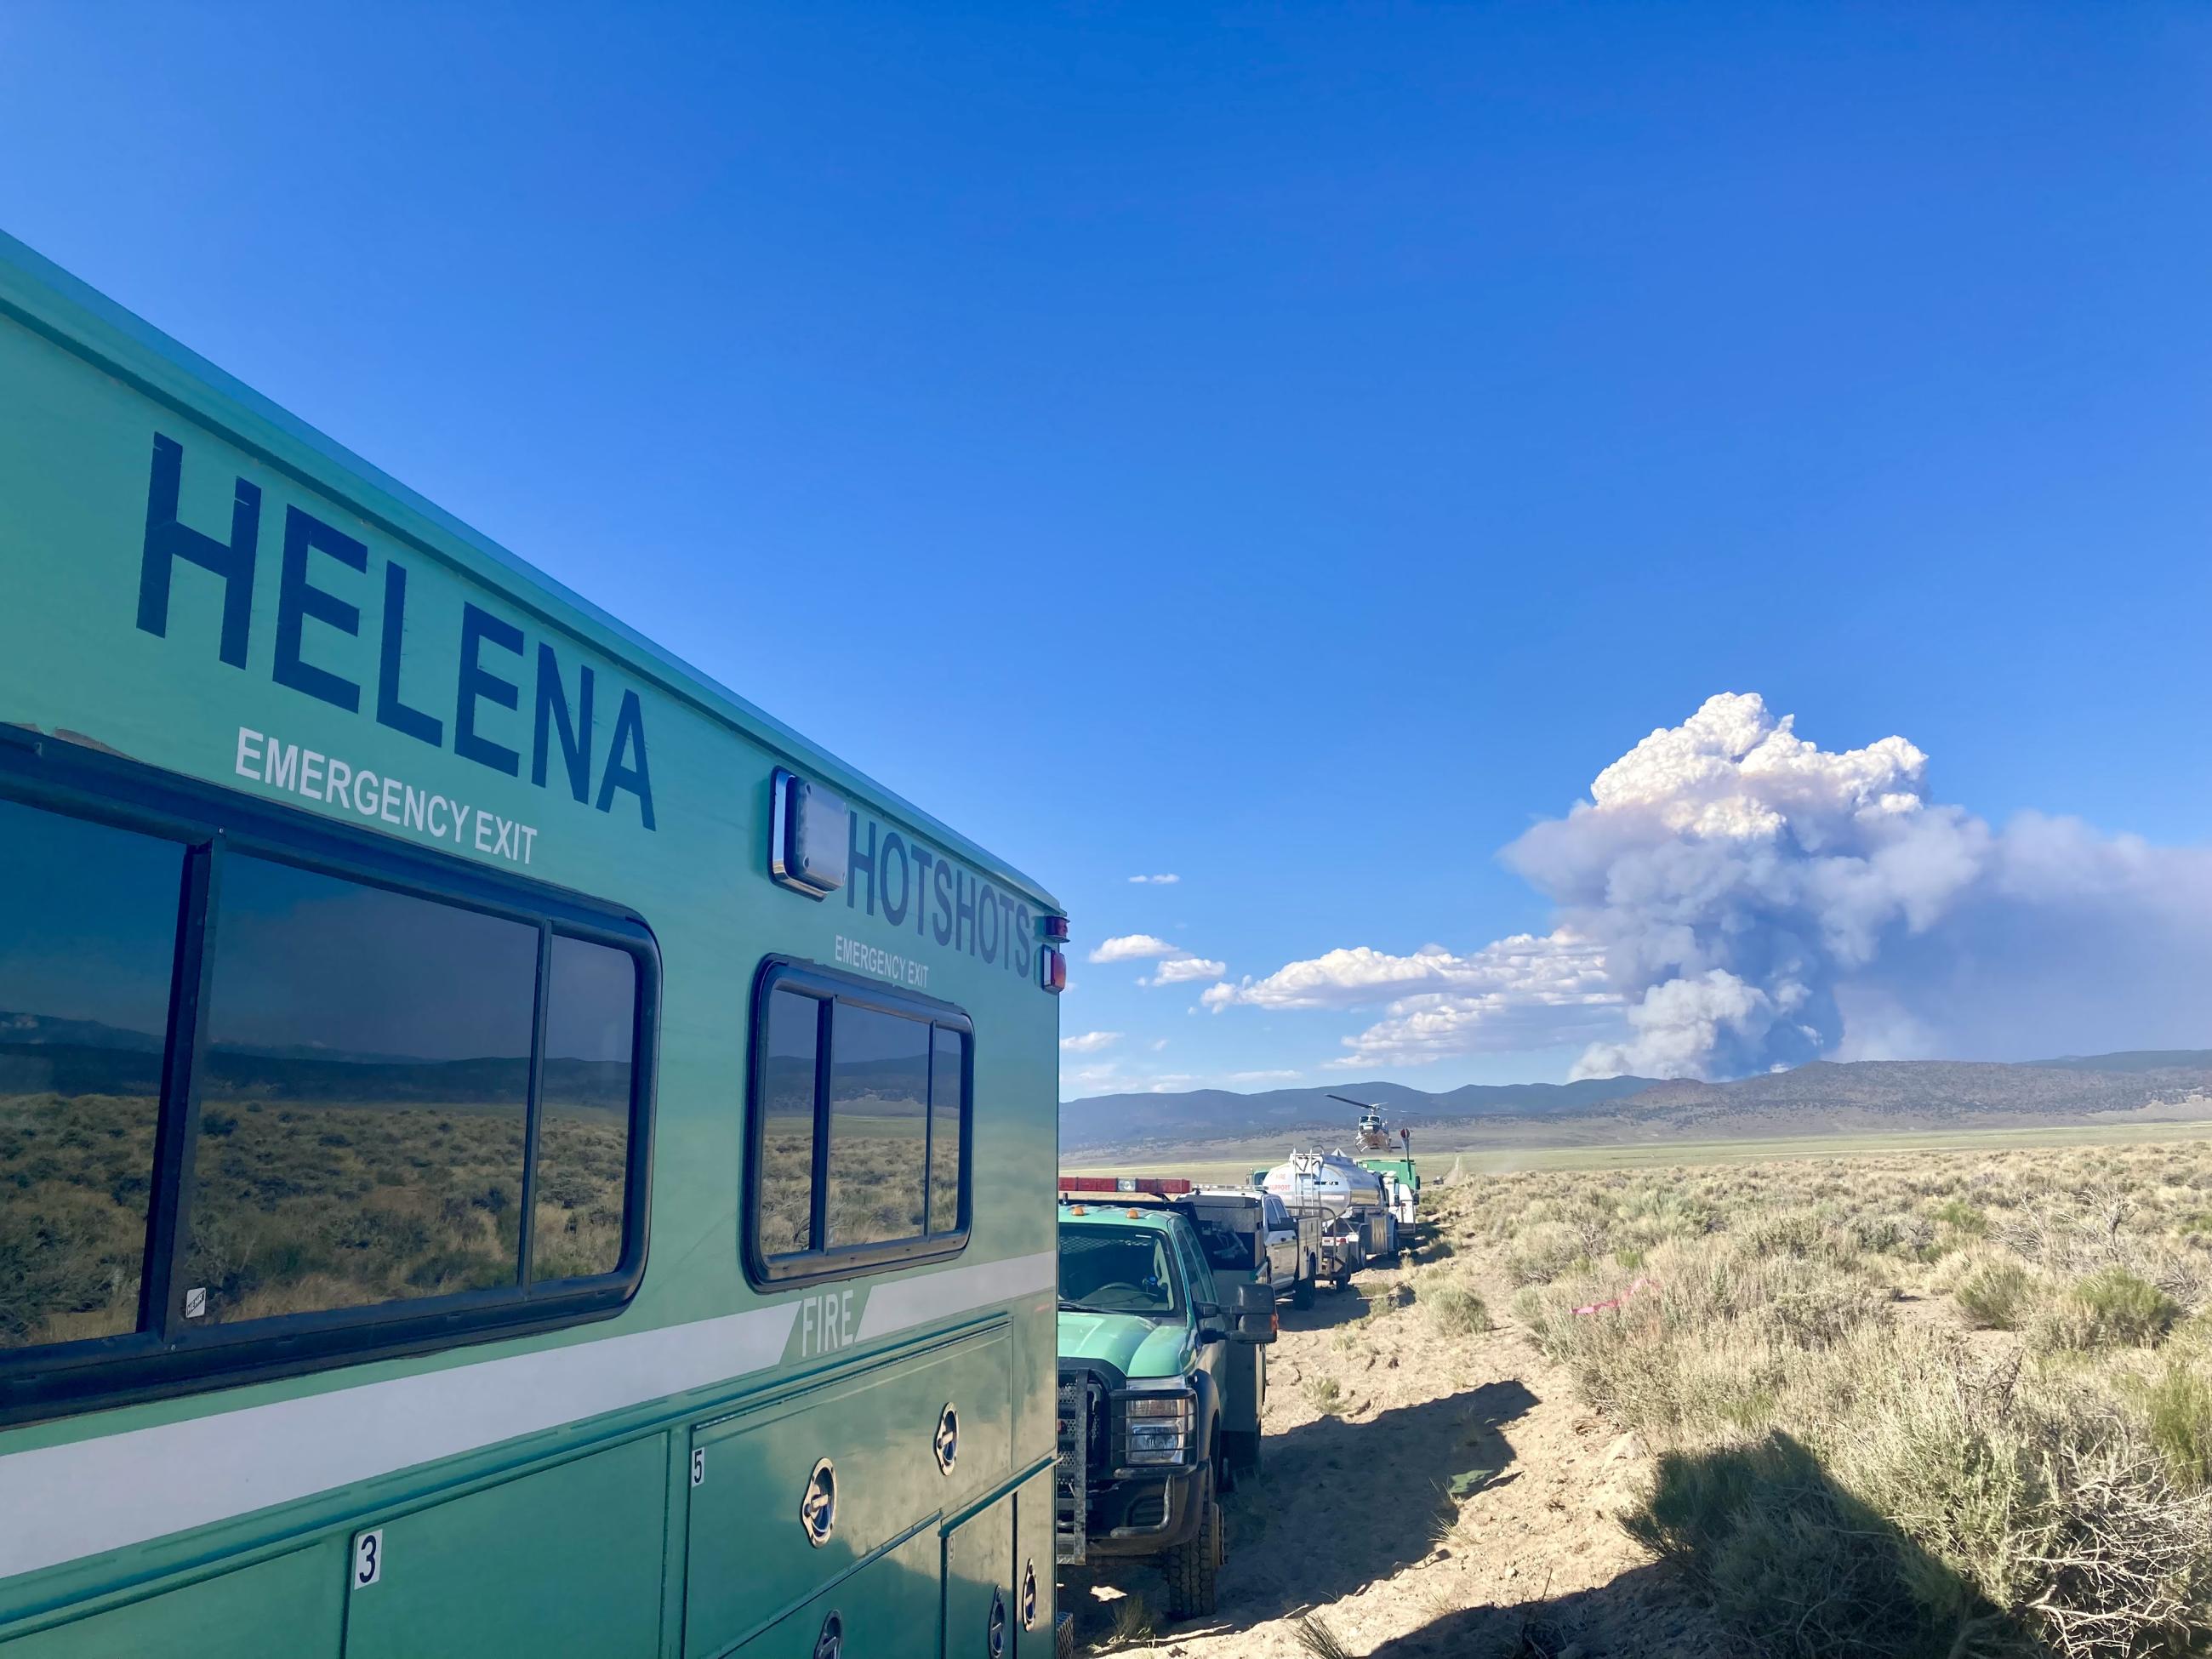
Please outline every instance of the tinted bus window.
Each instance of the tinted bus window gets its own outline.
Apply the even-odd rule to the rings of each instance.
[[[216,1323],[444,1295],[517,1283],[529,1065],[535,1018],[538,932],[536,927],[254,858],[225,859],[216,912],[206,1050],[198,1073],[202,1107],[191,1163],[190,1244],[182,1285],[187,1316]]]
[[[966,1036],[948,1027],[934,1027],[930,1097],[928,1231],[939,1235],[957,1231],[963,1225],[959,1207],[961,1171],[966,1163],[964,1098]]]
[[[763,1119],[755,1234],[762,1254],[771,1256],[808,1250],[815,1246],[812,1228],[813,1153],[818,1029],[824,1002],[792,991],[778,990],[768,997],[760,1108]]]
[[[557,934],[551,940],[535,1196],[532,1279],[541,1281],[613,1273],[619,1264],[623,1243],[637,985],[636,962],[627,951]]]
[[[177,844],[0,799],[0,865],[7,886],[0,902],[0,1347],[30,1346],[126,1334],[137,1329],[184,856]]]
[[[845,995],[843,977],[796,964],[772,964],[757,1004],[751,1130],[755,1168],[749,1192],[749,1260],[756,1276],[774,1279],[854,1271],[877,1263],[951,1255],[964,1244],[967,1218],[962,1214],[969,1136],[969,1031],[965,1017],[951,1010],[866,987]]]
[[[909,1238],[923,1233],[932,1026],[856,1005],[841,1004],[832,1012],[827,1243],[830,1248]]]

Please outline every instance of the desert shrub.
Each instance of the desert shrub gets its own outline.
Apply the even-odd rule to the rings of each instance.
[[[1393,1279],[1364,1285],[1358,1291],[1365,1306],[1367,1318],[1373,1319],[1382,1317],[1399,1308],[1410,1304],[1415,1298],[1416,1291],[1406,1284]]]
[[[2141,1402],[2148,1436],[2166,1461],[2172,1480],[2185,1490],[2212,1490],[2212,1367],[2181,1356],[2169,1359],[2164,1370],[2143,1388]]]
[[[1934,1206],[1929,1212],[1935,1221],[1951,1226],[1961,1233],[1978,1237],[1986,1233],[1989,1226],[1988,1217],[1983,1210],[1962,1199],[1952,1197]]]
[[[1765,1651],[1851,1659],[1936,1659],[1952,1651],[1957,1632],[1978,1612],[1963,1582],[1929,1560],[1896,1528],[1829,1480],[1812,1453],[1786,1435],[1771,1434],[1747,1445],[1662,1454],[1650,1497],[1625,1519],[1626,1528],[1649,1548],[1683,1567],[1720,1615]]]
[[[2207,1152],[2130,1149],[2099,1159],[2040,1152],[1967,1159],[1930,1157],[1680,1171],[1667,1183],[1682,1206],[1709,1206],[1709,1225],[1648,1236],[1654,1191],[1633,1177],[1522,1176],[1521,1224],[1495,1235],[1513,1254],[1516,1313],[1583,1399],[1668,1455],[1635,1528],[1681,1565],[1741,1634],[1731,1651],[1813,1655],[2212,1656],[2212,1248],[2191,1242]],[[1973,1341],[1897,1312],[1898,1294],[1949,1295],[1970,1322],[2029,1339]]]
[[[1539,1220],[1522,1229],[1514,1237],[1504,1264],[1508,1276],[1516,1285],[1550,1282],[1588,1258],[1581,1232],[1563,1221]]]
[[[1808,1260],[1761,1256],[1751,1243],[1722,1238],[1654,1250],[1649,1274],[1587,1272],[1524,1293],[1516,1301],[1539,1345],[1568,1368],[1584,1397],[1627,1426],[1658,1438],[1696,1437],[1765,1427],[1806,1351],[1822,1351],[1887,1321],[1887,1293],[1863,1278]]]
[[[1976,1267],[1954,1289],[1954,1299],[1972,1323],[1983,1328],[2006,1330],[2018,1329],[2033,1295],[2033,1280],[2026,1268],[2013,1261],[1996,1260]]]
[[[1783,1653],[1904,1656],[2056,1651],[2078,1656],[2194,1653],[2193,1640],[2212,1632],[2212,1494],[2178,1488],[2156,1450],[2093,1392],[2029,1397],[2009,1372],[1974,1378],[1943,1346],[1917,1338],[1865,1388],[1838,1387],[1818,1411],[1819,1390],[1795,1389],[1779,1403],[1778,1416],[1804,1421],[1747,1442],[1675,1449],[1662,1458],[1650,1498],[1628,1519],[1632,1532],[1687,1569],[1717,1609],[1764,1650]]]
[[[1449,1336],[1465,1336],[1489,1331],[1492,1322],[1486,1305],[1479,1296],[1462,1287],[1445,1285],[1423,1288],[1420,1293],[1420,1304],[1428,1310],[1431,1320],[1441,1334]]]
[[[1649,1246],[1672,1240],[1699,1237],[1718,1228],[1717,1212],[1699,1198],[1676,1187],[1660,1188],[1646,1186],[1627,1194],[1618,1206],[1619,1222],[1636,1243]]]
[[[1816,1211],[1791,1209],[1757,1216],[1742,1230],[1742,1237],[1761,1256],[1786,1255],[1801,1260],[1825,1261],[1841,1267],[1850,1265],[1861,1253],[1861,1244],[1845,1230],[1833,1226]]]
[[[2046,1350],[2087,1350],[2110,1346],[2147,1346],[2164,1336],[2183,1313],[2180,1305],[2163,1290],[2125,1268],[2110,1267],[2085,1277],[2069,1288],[2037,1322],[2034,1335],[2037,1346]]]

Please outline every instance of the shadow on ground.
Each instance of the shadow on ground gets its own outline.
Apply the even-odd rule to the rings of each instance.
[[[1806,1656],[1808,1659],[2031,1659],[2059,1652],[1991,1607],[1966,1582],[1832,1480],[1811,1450],[1778,1431],[1749,1445],[1661,1457],[1650,1503],[1630,1521],[1630,1530],[1663,1559],[1590,1589],[1521,1604],[1464,1608],[1371,1650],[1371,1659],[1553,1659],[1568,1651],[1586,1659],[1717,1659],[1719,1656]],[[1692,1585],[1719,1623],[1691,1606]]]
[[[1502,1431],[1538,1402],[1517,1379],[1489,1382],[1436,1401],[1356,1418],[1325,1416],[1265,1440],[1265,1474],[1226,1501],[1230,1557],[1222,1577],[1222,1611],[1215,1619],[1177,1623],[1176,1634],[1234,1632],[1342,1596],[1431,1555],[1456,1511],[1455,1501],[1516,1478],[1512,1449]],[[1109,1635],[1115,1615],[1093,1592],[1099,1586],[1141,1597],[1165,1629],[1166,1585],[1156,1563],[1144,1559],[1062,1571],[1060,1606],[1077,1613],[1079,1639],[1090,1644]]]
[[[1285,1332],[1319,1332],[1356,1322],[1367,1315],[1370,1304],[1359,1288],[1348,1288],[1340,1291],[1324,1287],[1317,1290],[1311,1305],[1301,1310],[1286,1303],[1279,1304],[1279,1316]]]

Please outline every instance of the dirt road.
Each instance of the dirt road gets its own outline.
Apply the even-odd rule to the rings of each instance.
[[[1526,1656],[1528,1659],[1723,1659],[1730,1648],[1614,1520],[1646,1473],[1641,1449],[1573,1401],[1565,1382],[1512,1325],[1509,1286],[1480,1260],[1458,1259],[1454,1270],[1486,1299],[1498,1328],[1476,1334],[1446,1335],[1424,1305],[1392,1305],[1407,1292],[1403,1271],[1375,1270],[1303,1313],[1284,1309],[1282,1337],[1270,1351],[1263,1472],[1228,1499],[1230,1553],[1217,1617],[1170,1624],[1164,1580],[1149,1563],[1062,1574],[1060,1605],[1077,1613],[1079,1639],[1097,1651],[1149,1650],[1185,1659],[1307,1659],[1300,1626],[1309,1615],[1350,1655],[1398,1659]]]

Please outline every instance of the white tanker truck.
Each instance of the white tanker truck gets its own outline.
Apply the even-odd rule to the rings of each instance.
[[[1258,1182],[1266,1192],[1277,1195],[1293,1211],[1316,1214],[1322,1222],[1322,1276],[1339,1289],[1370,1261],[1397,1258],[1401,1246],[1391,1182],[1387,1176],[1365,1168],[1340,1150],[1334,1152],[1292,1152],[1286,1161],[1262,1173]]]

